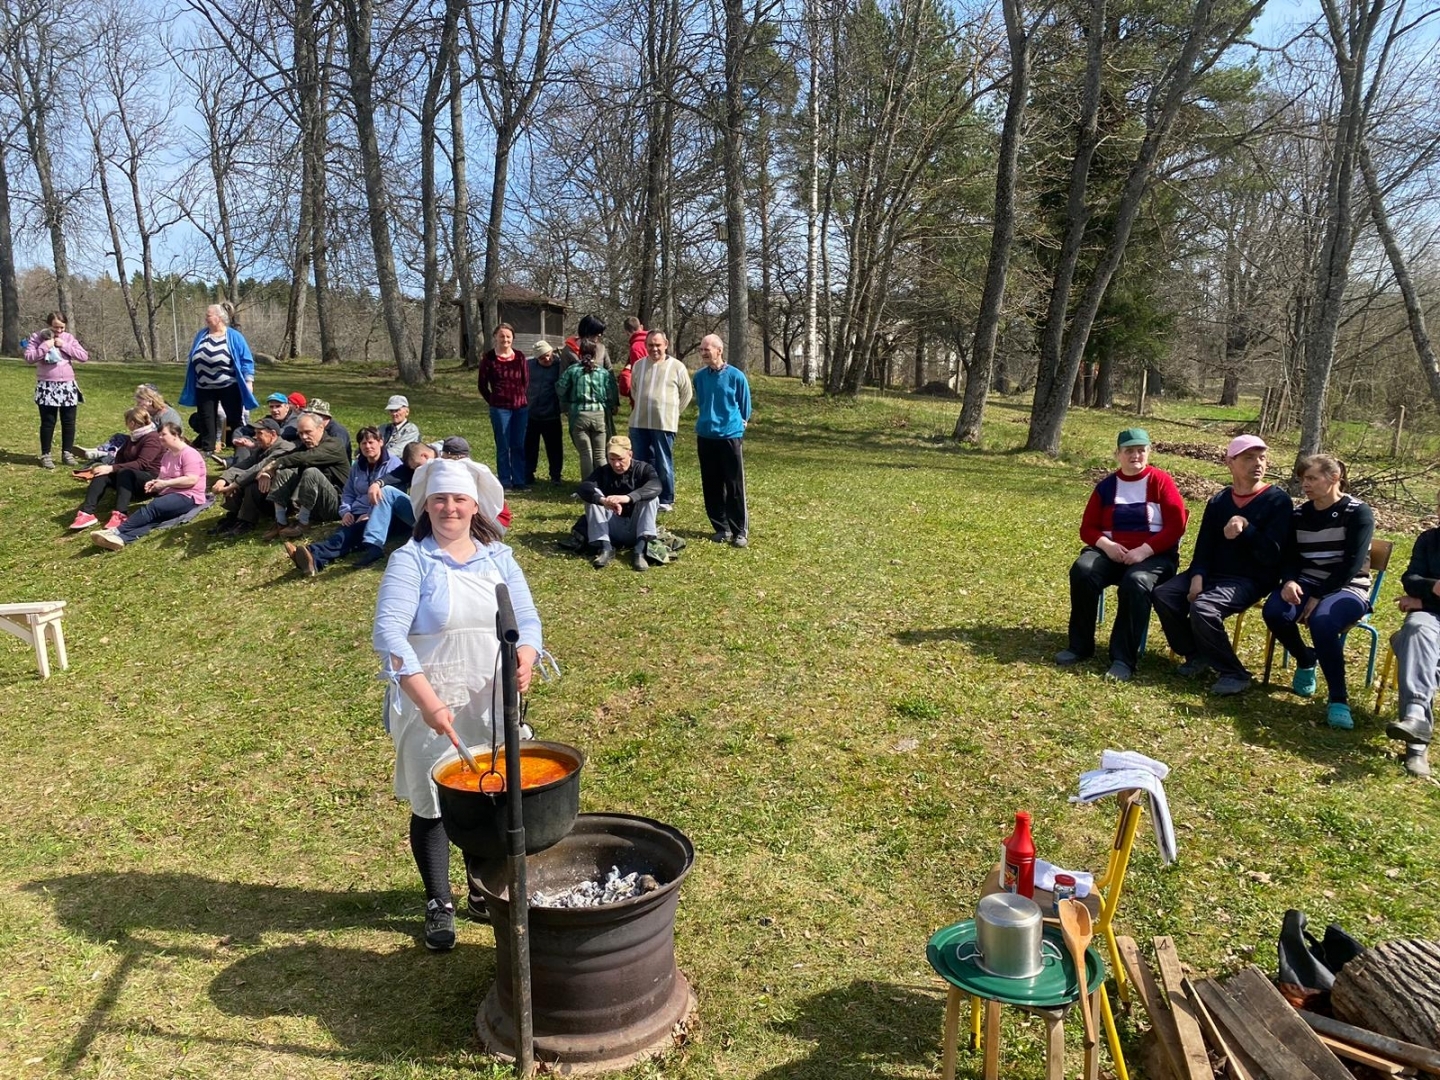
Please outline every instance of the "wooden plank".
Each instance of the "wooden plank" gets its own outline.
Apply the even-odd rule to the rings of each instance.
[[[1172,938],[1159,936],[1153,940],[1161,980],[1167,995],[1183,1055],[1184,1074],[1191,1080],[1213,1080],[1214,1073],[1206,1051],[1204,1037],[1193,1006],[1184,987],[1184,975]]]
[[[1175,1025],[1174,1017],[1164,1000],[1150,968],[1141,955],[1134,938],[1118,935],[1116,941],[1122,964],[1149,1018],[1171,1074],[1178,1080],[1186,1080],[1186,1073],[1182,1071],[1184,1054]]]
[[[1423,1071],[1440,1077],[1440,1053],[1432,1049],[1386,1036],[1336,1020],[1301,1010],[1299,1018],[1316,1032],[1338,1038],[1401,1063],[1414,1066]]]
[[[1225,1056],[1232,1080],[1254,1080],[1260,1074],[1256,1064],[1230,1043],[1215,1022],[1191,981],[1187,977],[1183,984],[1195,1010],[1203,1031],[1213,1046]]]
[[[1319,1035],[1320,1040],[1338,1057],[1345,1058],[1384,1074],[1395,1076],[1413,1076],[1417,1071],[1414,1067],[1390,1060],[1327,1035]]]
[[[1258,967],[1251,965],[1238,972],[1225,983],[1225,989],[1244,1010],[1261,1023],[1314,1073],[1323,1080],[1354,1080],[1349,1071],[1300,1019],[1293,1008]]]
[[[1263,1025],[1247,1014],[1219,984],[1207,979],[1194,984],[1204,1004],[1219,1027],[1223,1029],[1229,1039],[1254,1061],[1267,1080],[1318,1080],[1313,1072],[1270,1033]]]

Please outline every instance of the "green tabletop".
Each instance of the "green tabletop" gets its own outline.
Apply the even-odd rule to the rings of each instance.
[[[1057,1008],[1074,1003],[1080,997],[1074,964],[1058,927],[1045,926],[1043,932],[1043,940],[1052,942],[1060,949],[1061,959],[1046,956],[1040,973],[1030,978],[1012,978],[994,975],[981,968],[975,959],[962,959],[960,955],[974,951],[968,946],[975,941],[976,931],[974,919],[959,922],[936,931],[927,944],[927,958],[936,972],[949,983],[977,997],[1006,1004],[1039,1008]],[[1106,969],[1100,953],[1093,942],[1086,954],[1087,991],[1092,992],[1104,981]]]

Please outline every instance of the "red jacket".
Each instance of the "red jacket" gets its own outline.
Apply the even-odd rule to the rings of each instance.
[[[1134,548],[1148,543],[1155,555],[1176,551],[1188,521],[1188,512],[1172,477],[1163,470],[1148,465],[1141,473],[1130,479],[1114,471],[1097,484],[1086,507],[1080,528],[1081,542],[1094,547],[1103,535],[1127,548]]]
[[[642,329],[634,332],[630,335],[629,355],[627,367],[646,356],[647,352],[646,341],[648,334],[647,330]]]

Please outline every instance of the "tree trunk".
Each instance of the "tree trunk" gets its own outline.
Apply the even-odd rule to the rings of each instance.
[[[813,386],[819,375],[818,275],[817,269],[820,223],[819,193],[820,147],[819,71],[820,61],[819,0],[805,0],[808,52],[808,154],[809,176],[807,212],[805,348],[801,379],[804,385]]]
[[[103,207],[105,211],[112,250],[106,253],[113,257],[118,281],[118,285],[140,356],[147,360],[151,358],[126,269],[123,240],[109,188],[107,159],[101,133],[101,119],[93,116],[87,107],[84,111],[86,125],[90,129],[92,146],[96,164],[96,177]]]
[[[486,245],[483,263],[481,316],[483,324],[483,341],[488,344],[499,325],[500,273],[500,246],[504,220],[504,202],[508,186],[508,172],[514,132],[497,129],[492,176],[490,203],[486,232]]]
[[[1240,381],[1240,375],[1227,372],[1223,378],[1222,390],[1218,404],[1227,407],[1232,407],[1238,404]]]
[[[1114,405],[1114,355],[1107,348],[1100,357],[1094,383],[1093,402],[1094,407],[1100,409],[1111,409]]]
[[[310,185],[311,215],[311,265],[313,270],[316,320],[320,339],[322,364],[335,365],[341,362],[329,276],[329,224],[327,186],[328,167],[326,153],[328,142],[330,103],[330,73],[336,66],[334,62],[335,38],[332,32],[324,37],[325,55],[323,63],[320,56],[321,39],[315,35],[310,54],[310,62],[315,66],[311,76],[316,89],[312,122],[310,127],[313,162]]]
[[[1368,949],[1342,967],[1331,991],[1331,1003],[1336,1016],[1344,1021],[1393,1038],[1433,1049],[1440,1049],[1440,944],[1432,940],[1390,940]]]
[[[449,66],[451,155],[453,196],[452,243],[459,297],[461,350],[462,366],[469,369],[477,368],[481,351],[474,348],[476,328],[475,293],[469,238],[468,166],[467,162],[460,63],[458,49]]]
[[[19,356],[21,352],[21,328],[20,324],[18,284],[15,267],[8,176],[5,145],[0,142],[0,356]]]
[[[1015,231],[1015,193],[1021,132],[1030,83],[1030,37],[1025,31],[1022,0],[1002,0],[1012,68],[997,163],[991,244],[982,298],[975,331],[962,408],[952,435],[957,441],[975,444],[980,441],[1002,313],[1009,259]]]
[[[436,331],[439,297],[438,223],[439,213],[435,174],[435,161],[439,148],[436,131],[442,85],[446,84],[457,43],[460,0],[446,0],[438,51],[428,78],[421,107],[421,191],[423,275],[422,328],[419,364],[421,381],[428,382],[433,379],[436,349]]]
[[[746,370],[749,317],[748,271],[746,244],[745,185],[743,146],[745,112],[744,85],[745,59],[751,36],[745,15],[744,0],[724,0],[724,120],[722,130],[722,164],[726,227],[728,330],[727,361],[741,371]]]
[[[766,376],[772,374],[772,358],[775,352],[773,329],[771,324],[772,272],[771,252],[770,203],[771,195],[769,177],[770,164],[769,145],[770,136],[768,119],[763,100],[757,104],[759,115],[757,136],[758,158],[757,162],[759,215],[760,263],[761,274],[760,309],[763,365]]]

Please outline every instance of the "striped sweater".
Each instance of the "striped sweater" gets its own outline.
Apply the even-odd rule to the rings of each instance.
[[[1322,510],[1307,501],[1294,510],[1282,568],[1282,582],[1299,581],[1310,595],[1322,597],[1341,589],[1349,589],[1367,597],[1370,589],[1369,554],[1374,532],[1374,516],[1370,507],[1352,495],[1342,495],[1337,502]]]
[[[1148,543],[1155,554],[1175,553],[1187,526],[1188,512],[1172,477],[1167,472],[1148,466],[1134,477],[1124,477],[1117,470],[1097,484],[1086,507],[1080,528],[1081,542],[1094,547],[1102,536],[1130,550]]]
[[[632,366],[631,389],[633,408],[629,421],[629,428],[665,431],[673,433],[678,432],[680,415],[692,400],[693,390],[687,368],[678,358],[668,356],[658,364],[647,358],[638,361]]]

